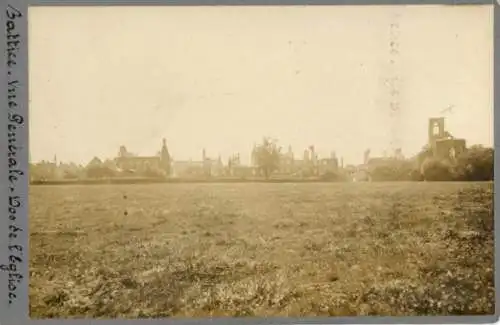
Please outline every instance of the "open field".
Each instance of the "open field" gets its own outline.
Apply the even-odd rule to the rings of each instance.
[[[70,186],[34,186],[30,188],[31,255],[30,274],[30,313],[33,318],[58,317],[113,317],[222,316],[301,316],[494,314],[492,183],[423,183],[270,184],[185,184]]]

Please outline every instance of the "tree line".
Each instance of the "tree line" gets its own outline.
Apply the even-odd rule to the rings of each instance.
[[[492,181],[494,174],[494,149],[478,145],[474,145],[453,159],[439,159],[434,157],[430,148],[426,146],[415,156],[409,159],[386,159],[369,169],[369,178],[373,181]],[[277,140],[265,137],[260,144],[256,146],[253,156],[259,176],[269,179],[280,168],[281,158],[281,149]],[[83,177],[92,178],[109,178],[119,176],[138,176],[148,178],[160,178],[164,175],[153,169],[149,169],[136,173],[118,172],[104,165],[95,165],[76,171],[66,171],[63,178],[68,179],[74,179]],[[352,177],[347,170],[339,168],[335,171],[329,171],[321,175],[315,175],[325,181],[350,181]],[[33,178],[45,178],[42,174],[30,165],[30,173]]]
[[[492,181],[494,176],[494,149],[477,145],[473,145],[453,160],[447,159],[439,159],[433,158],[429,149],[425,148],[420,154],[420,158],[422,162],[421,167],[421,179],[429,181]]]
[[[453,159],[442,159],[434,157],[430,148],[426,146],[414,158],[401,160],[393,159],[388,159],[374,167],[369,172],[369,178],[373,181],[489,181],[493,180],[494,172],[494,149],[475,144]],[[279,168],[281,151],[276,140],[266,137],[261,144],[256,147],[255,153],[255,160],[258,169],[262,172],[263,176],[267,179]],[[319,176],[327,180],[345,181],[350,178],[345,174],[345,171],[339,170],[336,172],[330,172]]]

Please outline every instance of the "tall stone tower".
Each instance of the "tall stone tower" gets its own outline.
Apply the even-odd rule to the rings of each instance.
[[[365,150],[364,155],[364,159],[363,157],[364,161],[363,159],[365,165],[369,163],[370,159],[370,151],[371,153],[370,149],[366,149],[368,150]]]
[[[429,119],[428,130],[428,143],[430,147],[434,150],[436,146],[436,141],[445,137],[446,136],[445,127],[445,121],[444,117],[441,117],[437,118],[431,118]]]
[[[303,158],[304,162],[309,162],[310,159],[309,150],[305,149],[304,152]]]
[[[315,164],[316,164],[317,159],[316,150],[315,152],[315,147],[314,145],[310,145],[309,147],[310,153],[310,159],[314,165]]]
[[[127,157],[128,155],[128,153],[126,147],[122,145],[123,146],[120,146],[119,150],[118,157],[123,158]]]
[[[330,158],[335,169],[337,170],[339,167],[339,161],[338,159],[335,151],[331,151]]]
[[[162,148],[161,147],[160,158],[160,163],[162,168],[165,172],[167,176],[167,177],[171,175],[171,157],[168,150],[166,142],[166,139],[163,139]]]

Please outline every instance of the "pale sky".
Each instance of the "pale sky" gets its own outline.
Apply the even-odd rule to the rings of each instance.
[[[56,153],[59,161],[86,163],[93,157],[114,158],[120,145],[125,145],[129,151],[142,155],[154,155],[160,148],[162,138],[166,138],[170,152],[176,160],[200,159],[203,147],[212,158],[221,155],[225,161],[231,153],[239,152],[244,162],[248,160],[252,145],[264,136],[276,137],[285,149],[290,145],[300,159],[305,148],[313,143],[321,157],[333,151],[347,163],[361,163],[366,148],[371,148],[372,157],[401,146],[405,155],[415,154],[426,142],[428,117],[445,116],[448,130],[455,136],[467,139],[468,144],[493,145],[493,6],[335,6],[255,7],[31,7],[29,13],[30,115],[30,147],[32,161],[51,160]],[[392,100],[386,80],[398,77],[399,95]],[[397,99],[400,109],[391,115],[390,102]],[[399,54],[391,54],[390,40],[398,44]],[[450,113],[439,112],[453,105]]]

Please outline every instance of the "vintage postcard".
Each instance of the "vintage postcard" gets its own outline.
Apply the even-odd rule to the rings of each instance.
[[[32,319],[121,318],[299,317],[493,315],[495,311],[493,205],[493,6],[388,5],[384,6],[38,6],[29,8],[28,33],[29,69],[29,314]]]

